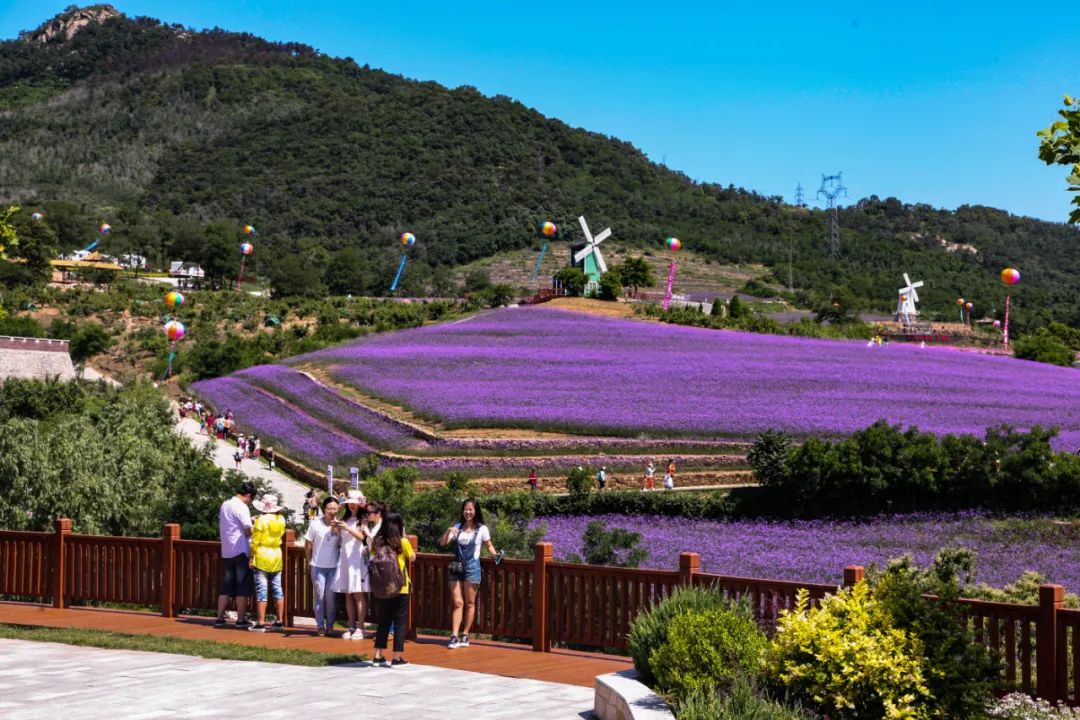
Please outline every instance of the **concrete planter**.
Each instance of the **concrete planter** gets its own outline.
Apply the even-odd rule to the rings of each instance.
[[[638,681],[638,674],[636,670],[625,671],[597,676],[595,680],[594,713],[597,720],[674,720],[674,715],[669,705],[646,685]]]

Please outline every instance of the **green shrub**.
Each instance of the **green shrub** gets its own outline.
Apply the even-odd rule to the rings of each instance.
[[[1034,334],[1023,337],[1015,342],[1013,346],[1015,356],[1019,358],[1069,367],[1076,361],[1076,353],[1071,349],[1058,337],[1050,333],[1045,328],[1041,328]]]
[[[906,631],[894,626],[891,615],[871,594],[867,583],[861,582],[852,588],[845,588],[825,598],[817,608],[809,607],[809,596],[805,590],[799,592],[795,609],[782,614],[777,633],[770,646],[769,663],[771,675],[803,702],[829,715],[844,718],[880,718],[918,720],[930,718],[929,704],[930,694],[925,682],[921,642]]]
[[[712,690],[703,690],[693,691],[676,701],[675,709],[677,720],[808,720],[809,716],[799,708],[786,705],[765,696],[746,678],[737,678],[727,696]]]
[[[578,500],[588,495],[591,489],[593,480],[593,475],[590,468],[584,467],[578,467],[571,470],[567,477],[567,485],[570,497]]]
[[[649,655],[667,641],[669,627],[675,617],[688,612],[699,612],[711,609],[730,607],[730,602],[719,591],[703,588],[678,587],[666,598],[654,606],[636,616],[632,623],[628,637],[628,648],[636,669],[642,677],[642,682],[651,683],[656,680]]]
[[[567,558],[569,562],[583,562],[594,565],[602,565],[637,568],[648,556],[648,551],[638,546],[642,538],[639,533],[620,528],[609,529],[603,520],[593,520],[588,525],[583,537],[584,560],[575,554]]]
[[[649,662],[661,690],[679,695],[691,692],[730,687],[738,677],[758,677],[762,668],[762,658],[767,641],[747,609],[733,606],[686,611],[673,618],[668,628],[666,641],[650,653]]]
[[[774,430],[769,430],[763,433],[759,434],[747,456],[749,462],[758,481],[767,486],[774,486],[782,483],[786,472],[786,461],[792,445],[790,437],[785,433]]]

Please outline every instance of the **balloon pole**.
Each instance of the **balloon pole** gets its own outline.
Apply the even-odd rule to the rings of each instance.
[[[530,282],[534,282],[536,279],[541,266],[542,261],[549,247],[549,243],[545,241],[541,249],[540,254],[534,268]]]
[[[669,309],[672,293],[673,284],[676,270],[676,262],[672,261],[670,262],[665,297],[663,305],[663,310],[666,311]]]
[[[242,255],[241,260],[240,269],[238,277],[236,291],[241,291],[242,280],[245,264],[246,259],[246,255]]]
[[[171,341],[169,345],[169,352],[166,367],[162,377],[162,381],[170,377],[172,368],[173,361],[176,355],[175,349],[176,345],[176,341]]]
[[[391,293],[395,291],[398,285],[401,276],[405,267],[407,259],[407,254],[402,256],[403,257],[400,263],[394,279],[390,288]]]
[[[1004,347],[1007,351],[1009,343],[1009,313],[1011,296],[1007,294],[1005,304],[1005,308],[1003,332]]]

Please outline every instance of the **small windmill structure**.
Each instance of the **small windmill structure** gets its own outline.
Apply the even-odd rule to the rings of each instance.
[[[584,216],[578,217],[585,239],[584,245],[576,245],[573,249],[573,265],[582,267],[587,278],[586,294],[590,294],[598,288],[601,275],[607,272],[607,265],[598,246],[612,234],[611,228],[606,228],[594,237],[591,233]]]
[[[916,288],[923,287],[924,283],[920,281],[912,283],[907,273],[902,274],[906,285],[898,290],[899,298],[896,313],[896,317],[906,325],[911,325],[919,314],[915,304],[919,300]]]

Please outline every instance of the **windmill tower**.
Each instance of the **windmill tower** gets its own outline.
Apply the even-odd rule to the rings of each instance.
[[[921,281],[912,284],[907,273],[903,273],[905,287],[900,288],[898,291],[899,298],[896,313],[896,319],[904,323],[904,325],[910,325],[914,322],[918,315],[918,311],[915,303],[919,300],[917,292],[917,288],[921,287],[925,284]]]
[[[607,265],[598,246],[611,235],[611,228],[606,228],[594,237],[591,232],[583,215],[578,217],[585,239],[585,243],[576,245],[572,249],[573,265],[582,267],[587,279],[585,294],[592,294],[598,288],[601,275],[607,272]]]

